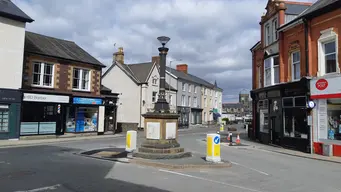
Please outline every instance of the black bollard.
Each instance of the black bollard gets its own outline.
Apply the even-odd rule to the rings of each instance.
[[[232,139],[232,132],[230,135],[230,141],[229,146],[232,146],[232,142],[233,144]]]

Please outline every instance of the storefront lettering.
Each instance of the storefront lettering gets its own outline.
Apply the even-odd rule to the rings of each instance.
[[[24,95],[24,100],[36,100],[45,101],[46,99],[46,97],[44,96],[28,95]]]
[[[328,86],[328,81],[325,79],[319,79],[316,83],[315,85],[317,89],[321,91],[326,89]]]

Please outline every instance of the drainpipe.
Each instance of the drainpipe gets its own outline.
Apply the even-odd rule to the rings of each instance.
[[[305,18],[303,18],[304,27],[305,43],[305,58],[306,80],[305,80],[307,84],[306,83],[307,89],[308,91],[310,86],[309,83],[310,82],[306,79],[310,76],[309,71],[309,46],[308,48],[309,42],[309,36],[308,38],[309,33],[309,29],[308,20]],[[310,145],[310,153],[313,154],[313,138],[312,129],[312,125],[306,125],[309,127]],[[308,116],[311,116],[311,111],[307,111],[306,117],[308,120]]]
[[[140,127],[142,127],[141,121],[142,123],[142,116],[141,118],[142,112],[143,103],[142,100],[143,102],[142,93],[142,88],[143,84],[141,84],[140,87],[140,113],[139,117],[140,115],[139,120],[140,118],[139,123]]]
[[[306,18],[303,19],[304,25],[305,41],[305,62],[306,76],[310,76],[309,73],[309,54],[308,39],[308,34],[309,30],[308,32],[309,28],[308,30],[309,25],[308,27],[308,22]]]

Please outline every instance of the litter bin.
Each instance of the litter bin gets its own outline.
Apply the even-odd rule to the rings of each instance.
[[[323,155],[326,156],[333,156],[333,145],[327,144],[323,144]]]

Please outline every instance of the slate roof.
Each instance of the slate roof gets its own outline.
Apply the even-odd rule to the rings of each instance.
[[[79,62],[105,67],[104,65],[75,43],[76,42],[56,38],[43,35],[31,32],[26,31],[25,40],[25,52],[33,53],[48,56]]]
[[[166,70],[174,75],[179,78],[190,82],[205,86],[206,87],[212,88],[212,89],[216,87],[214,85],[214,84],[207,82],[207,81],[200,78],[196,76],[189,74],[183,73],[185,72],[177,71],[177,70],[166,66]],[[217,87],[215,88],[217,89],[222,90],[221,88]]]
[[[126,65],[137,79],[142,83],[146,83],[147,81],[148,76],[153,66],[153,64],[152,62],[148,62],[146,63],[132,64]]]
[[[223,109],[230,108],[243,108],[243,105],[240,103],[223,103],[222,105]]]
[[[294,4],[287,3],[285,4],[287,8],[285,11],[285,14],[292,15],[298,15],[308,8],[310,7],[310,5]]]
[[[3,17],[18,21],[25,22],[32,22],[35,21],[31,18],[19,8],[10,0],[0,0],[0,16]]]
[[[318,0],[312,5],[304,11],[297,16],[296,18],[278,28],[281,29],[287,26],[300,20],[301,19],[309,17],[315,14],[322,14],[329,10],[327,9],[336,9],[340,8],[341,2],[341,0]],[[337,5],[338,4],[340,5]]]

